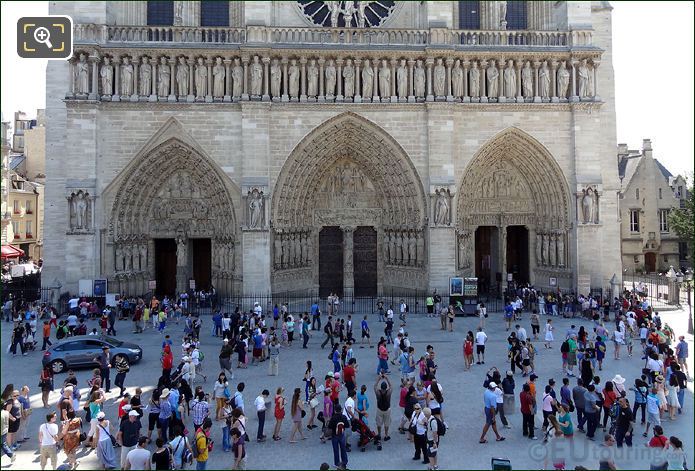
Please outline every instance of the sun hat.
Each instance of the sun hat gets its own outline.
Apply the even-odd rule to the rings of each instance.
[[[616,374],[611,381],[614,383],[618,384],[622,384],[625,383],[626,380],[620,374]]]
[[[133,410],[131,410],[128,414],[129,416],[133,416],[138,417],[139,415],[137,411]]]

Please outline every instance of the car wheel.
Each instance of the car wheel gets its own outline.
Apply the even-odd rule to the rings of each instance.
[[[129,366],[130,362],[130,361],[128,357],[124,355],[118,354],[120,355],[116,355],[113,360],[113,364],[120,362],[121,359],[124,359]]]
[[[54,374],[62,373],[66,368],[67,366],[64,360],[56,360],[51,363],[51,368]]]

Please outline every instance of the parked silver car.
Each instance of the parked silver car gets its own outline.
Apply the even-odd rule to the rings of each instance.
[[[95,336],[84,335],[69,338],[51,346],[44,354],[42,361],[43,366],[50,365],[53,373],[60,373],[70,368],[89,367],[95,367],[99,365],[93,360],[102,353],[102,347],[107,345],[110,349],[112,364],[120,356],[126,357],[129,364],[137,363],[143,356],[143,351],[141,347],[133,343],[122,341],[113,337],[101,335]]]

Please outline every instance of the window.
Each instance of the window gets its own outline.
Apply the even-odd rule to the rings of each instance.
[[[229,1],[201,1],[200,24],[202,26],[229,26]]]
[[[25,225],[26,238],[32,238],[33,236],[33,232],[32,221],[27,221],[26,220]]]
[[[635,198],[638,199],[639,199],[640,195],[639,193],[639,189],[638,187],[635,191]]]
[[[32,201],[30,200],[26,200],[25,205],[26,213],[28,214],[32,214],[33,212],[32,205]]]
[[[20,237],[21,223],[18,221],[13,221],[12,224],[14,236],[15,239],[19,239],[21,236]]]
[[[633,262],[636,264],[640,263],[639,262],[639,256],[637,255],[636,254],[633,258]]]
[[[630,232],[634,232],[635,233],[640,231],[639,222],[639,210],[633,209],[634,210],[630,210]]]
[[[480,1],[459,1],[459,29],[471,29],[476,30],[480,29]]]
[[[147,25],[164,26],[171,26],[174,22],[174,1],[147,1]]]
[[[668,256],[664,255],[663,257],[663,261],[664,263],[668,263]]]
[[[689,258],[688,251],[688,243],[686,242],[679,242],[678,244],[679,258],[681,260],[686,260]]]
[[[511,1],[507,3],[507,30],[523,30],[527,29],[527,1]]]
[[[686,198],[683,192],[683,186],[678,186],[678,189],[677,198],[682,199]]]
[[[660,232],[665,233],[665,232],[669,232],[668,222],[668,218],[669,210],[665,209],[666,210],[660,210],[659,213],[659,224]]]
[[[21,210],[20,209],[20,204],[18,200],[14,200],[13,203],[13,213],[16,214],[20,214]]]
[[[662,188],[659,188],[658,191],[659,199],[663,199],[662,194]]]

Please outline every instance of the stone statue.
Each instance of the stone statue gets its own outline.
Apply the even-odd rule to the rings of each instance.
[[[512,60],[508,60],[508,65],[504,71],[504,83],[505,87],[504,94],[505,97],[516,97],[516,73],[514,69],[514,65]]]
[[[179,26],[183,25],[183,2],[179,1],[178,2],[174,2],[175,4],[174,26]]]
[[[300,76],[300,70],[297,64],[296,59],[292,59],[288,70],[289,82],[289,94],[291,98],[299,98]]]
[[[478,64],[474,61],[470,70],[469,75],[469,80],[470,96],[477,98],[480,96],[480,71],[478,68]]]
[[[171,77],[171,71],[169,65],[167,65],[167,58],[163,56],[160,60],[160,64],[161,64],[158,68],[159,75],[158,80],[158,94],[160,97],[164,97],[168,96]]]
[[[594,205],[595,199],[594,190],[590,187],[583,190],[583,194],[581,202],[583,221],[584,224],[589,224],[594,223]]]
[[[288,256],[288,266],[290,267],[294,267],[296,263],[295,260],[296,256],[295,247],[295,234],[293,233],[288,235],[288,243],[287,243],[289,255]]]
[[[389,231],[389,260],[388,258],[389,263],[394,264],[396,263],[396,239],[395,235],[393,231]]]
[[[440,225],[449,225],[449,196],[448,191],[442,189],[436,191],[435,221],[435,224]]]
[[[281,96],[281,88],[282,76],[281,67],[277,58],[272,61],[270,68],[270,80],[271,94],[273,98]]]
[[[542,65],[539,71],[539,84],[538,82],[539,96],[542,98],[549,98],[550,82],[550,72],[547,65],[547,61],[543,61]]]
[[[340,6],[340,1],[329,0],[324,3],[328,7],[330,17],[331,27],[335,28],[338,27],[338,22],[340,11],[341,11]]]
[[[406,98],[408,95],[408,71],[406,67],[406,60],[402,59],[399,66],[396,71],[397,87],[398,98]]]
[[[307,264],[311,263],[313,251],[313,239],[312,234],[313,233],[309,232],[306,237],[306,262]]]
[[[579,95],[582,99],[583,98],[589,97],[591,93],[590,88],[590,71],[587,65],[587,60],[583,58],[577,72],[578,73]]]
[[[352,20],[355,13],[355,6],[353,1],[346,1],[344,2],[340,2],[344,4],[344,8],[342,10],[345,27],[352,27]]]
[[[213,74],[213,97],[223,97],[225,94],[225,85],[226,71],[221,57],[217,57],[215,60],[215,65],[212,72]]]
[[[287,234],[283,234],[279,237],[281,237],[282,243],[282,249],[281,251],[282,255],[281,262],[281,266],[286,269],[289,265],[289,251],[288,240],[289,236]]]
[[[325,70],[325,92],[326,96],[331,97],[335,95],[335,91],[337,74],[333,59],[330,59],[327,64]]]
[[[419,231],[416,233],[417,237],[417,263],[419,266],[423,266],[425,261],[424,240],[424,235]]]
[[[435,65],[434,70],[433,87],[434,95],[440,97],[446,95],[446,69],[441,58],[438,58]]]
[[[498,96],[499,72],[495,65],[495,61],[491,60],[488,68],[487,69],[487,96],[494,98]]]
[[[251,71],[251,95],[256,96],[260,96],[262,88],[263,68],[262,64],[259,61],[259,57],[254,55],[253,61],[250,67]]]
[[[177,267],[184,267],[187,265],[186,242],[187,242],[183,231],[179,230],[179,233],[177,234],[176,241],[177,249],[176,253],[177,257]]]
[[[89,94],[89,64],[87,63],[86,54],[80,54],[79,60],[75,65],[75,90],[77,94]]]
[[[132,261],[133,251],[131,246],[130,245],[126,245],[123,250],[125,258],[125,260],[124,267],[125,271],[131,271],[132,269]]]
[[[123,260],[124,256],[122,247],[118,243],[115,247],[115,271],[118,272],[122,271],[124,266]]]
[[[526,62],[522,71],[522,81],[523,97],[534,97],[533,82],[533,70],[530,65],[530,61],[526,61]]]
[[[386,230],[383,236],[383,257],[387,264],[390,260],[389,243],[389,236],[387,231]]]
[[[129,96],[133,94],[133,66],[130,62],[130,58],[127,56],[123,58],[123,63],[121,66],[121,96]]]
[[[303,262],[302,262],[301,239],[301,233],[297,233],[294,237],[294,245],[295,265],[298,266],[302,266]]]
[[[542,255],[543,261],[544,266],[548,266],[550,265],[549,252],[549,244],[550,242],[548,234],[544,234],[542,235],[543,241],[543,246],[542,244],[543,251]]]
[[[142,271],[146,271],[148,263],[147,262],[147,245],[146,243],[139,245],[139,256],[140,254],[139,260],[140,258],[139,269]]]
[[[403,258],[402,254],[403,254],[402,248],[403,244],[402,234],[398,231],[395,235],[395,253],[394,264],[399,265],[402,263]]]
[[[541,266],[545,264],[544,263],[542,256],[542,235],[540,234],[536,234],[536,241],[535,248],[536,262],[537,266]]]
[[[249,228],[260,228],[262,224],[263,220],[263,193],[255,190],[249,193],[248,201],[249,207]]]
[[[83,193],[82,191],[78,191],[72,198],[72,206],[73,212],[75,219],[75,224],[74,229],[78,229],[81,230],[89,228],[87,224],[89,202],[87,194]]]
[[[373,87],[374,71],[370,64],[370,60],[367,58],[364,62],[364,66],[362,72],[362,96],[366,98],[370,98],[373,93]]]
[[[464,93],[464,86],[463,81],[464,75],[464,71],[461,66],[461,62],[458,58],[454,64],[452,71],[452,92],[453,96],[458,98],[463,97]]]
[[[471,236],[469,232],[465,232],[459,235],[458,253],[459,261],[459,268],[465,269],[470,267]]]
[[[501,27],[506,23],[507,9],[507,1],[499,1],[499,10],[500,18],[499,16],[500,27]]]
[[[105,56],[104,62],[101,68],[100,73],[102,89],[102,94],[109,96],[113,94],[113,67],[110,62],[110,58]]]
[[[408,240],[407,248],[408,250],[408,255],[409,265],[415,266],[417,262],[416,245],[416,237],[414,232],[409,232],[407,236]]]
[[[556,242],[557,240],[557,261],[559,267],[565,267],[565,253],[564,232],[558,232]]]
[[[566,61],[562,61],[558,69],[557,76],[557,92],[559,97],[563,98],[567,98],[567,93],[569,82],[570,74],[566,67]]]
[[[318,81],[319,71],[315,59],[311,59],[307,67],[307,96],[312,97],[316,97],[318,92]]]
[[[366,7],[367,7],[369,2],[367,1],[358,1],[357,15],[358,21],[357,20],[358,27],[363,28],[366,26],[366,17],[365,13]]]
[[[310,236],[308,232],[303,232],[301,237],[302,257],[302,264],[306,267],[309,263],[309,238]]]
[[[152,82],[152,67],[149,62],[149,58],[143,56],[142,60],[142,64],[140,67],[140,95],[145,96],[149,96],[152,92],[151,86]]]
[[[176,79],[177,83],[178,95],[183,96],[188,95],[189,77],[189,72],[185,57],[179,57],[176,72]]]
[[[426,80],[425,69],[422,60],[416,60],[416,66],[414,72],[414,95],[419,98],[424,98],[426,90]]]
[[[554,267],[555,265],[556,267],[556,239],[555,234],[551,233],[549,235],[548,233],[549,243],[549,265]]]
[[[198,57],[197,62],[195,73],[196,97],[205,97],[208,93],[207,87],[208,77],[207,67],[204,63],[203,57]]]
[[[232,88],[233,88],[232,92],[234,97],[240,97],[244,91],[243,76],[243,68],[240,62],[239,58],[234,58],[234,64],[232,70]]]
[[[379,86],[380,96],[383,98],[387,98],[391,96],[390,82],[391,80],[391,71],[388,65],[387,60],[384,59],[378,73],[379,81]]]
[[[344,96],[347,98],[352,98],[355,93],[355,69],[353,65],[351,59],[347,59],[342,73],[344,81],[343,80],[344,90]]]

